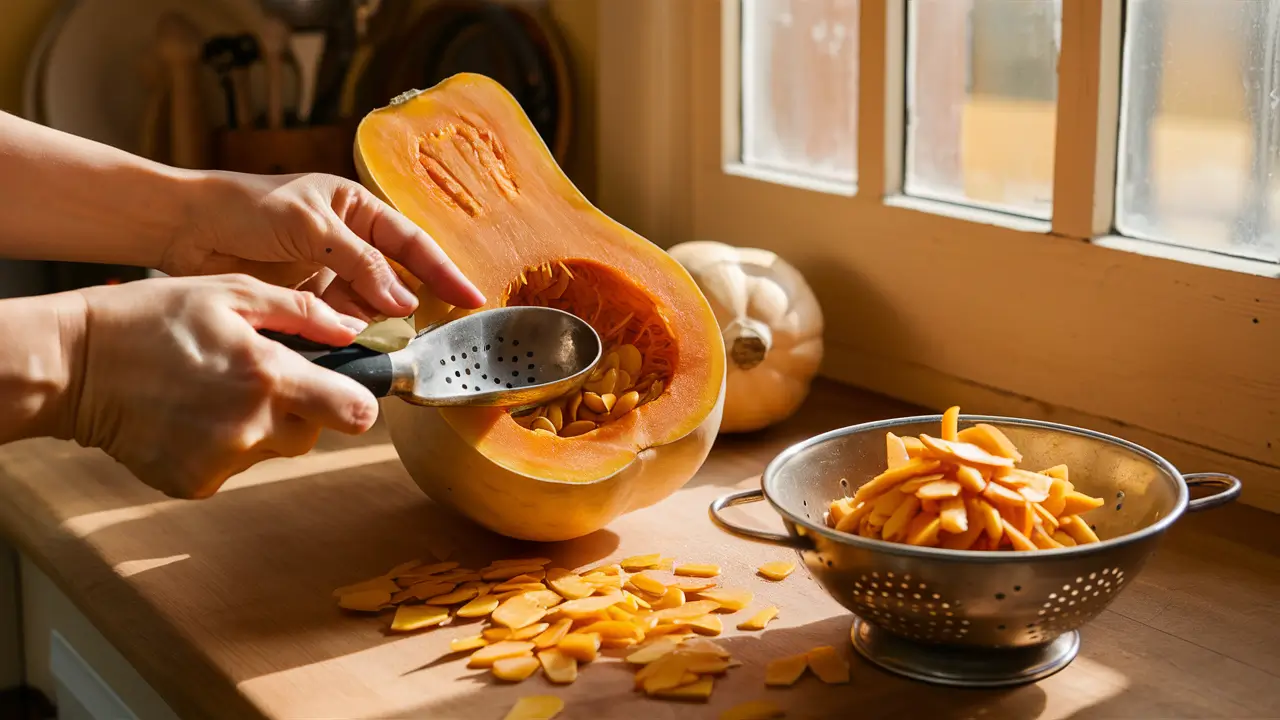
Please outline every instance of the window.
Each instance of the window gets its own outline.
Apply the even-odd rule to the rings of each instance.
[[[1187,468],[1216,468],[1247,476],[1254,503],[1280,511],[1279,375],[1280,328],[1280,167],[1272,167],[1280,140],[1279,0],[778,0],[601,2],[602,25],[613,32],[599,47],[613,73],[600,75],[601,88],[641,88],[601,101],[602,127],[615,126],[613,143],[602,143],[601,185],[613,188],[605,212],[622,212],[639,233],[664,246],[697,238],[776,252],[801,272],[824,309],[823,375],[937,409],[953,404],[994,414],[1047,418],[1124,436]]]
[[[1115,224],[1123,235],[1274,262],[1280,262],[1280,165],[1280,2],[1224,0],[1129,0],[1127,7]]]
[[[856,151],[858,0],[744,0],[741,10],[742,84],[742,133],[741,162],[749,167],[853,186],[856,176]]]
[[[906,194],[983,207],[1044,219],[1051,217],[1057,86],[1057,65],[1061,9],[1060,0],[909,0],[908,11],[907,113],[905,190]]]

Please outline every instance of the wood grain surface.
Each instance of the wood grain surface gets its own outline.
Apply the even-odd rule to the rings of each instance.
[[[209,501],[174,501],[158,496],[100,454],[46,440],[0,448],[0,530],[50,575],[180,715],[191,718],[501,718],[519,696],[553,693],[567,700],[562,718],[713,718],[737,702],[764,697],[786,708],[788,717],[1280,718],[1280,554],[1272,514],[1242,505],[1186,517],[1169,533],[1155,558],[1108,610],[1084,630],[1082,655],[1066,670],[1035,685],[1000,692],[947,690],[891,677],[856,657],[848,641],[851,618],[800,569],[782,583],[768,583],[753,572],[764,561],[788,558],[791,552],[730,538],[711,525],[705,508],[719,493],[754,485],[765,463],[782,448],[813,433],[852,423],[919,412],[914,408],[822,381],[799,417],[761,435],[722,439],[703,470],[685,489],[654,507],[623,517],[607,529],[573,543],[537,546],[497,538],[434,505],[411,483],[380,425],[361,439],[330,436],[309,456],[264,464],[237,478]],[[330,590],[381,573],[410,557],[446,556],[469,564],[525,554],[545,554],[568,568],[647,551],[724,566],[723,584],[754,589],[757,606],[776,603],[782,614],[761,634],[727,630],[722,642],[745,664],[728,672],[707,705],[648,700],[631,689],[631,673],[616,659],[586,665],[573,686],[552,687],[540,675],[514,686],[496,684],[486,672],[465,670],[465,659],[446,655],[449,639],[477,632],[475,624],[461,623],[414,635],[387,636],[388,616],[356,617],[337,610]],[[789,690],[763,688],[764,663],[823,644],[835,645],[854,664],[850,685],[826,686],[810,675]],[[763,525],[780,526],[763,508],[744,511]]]

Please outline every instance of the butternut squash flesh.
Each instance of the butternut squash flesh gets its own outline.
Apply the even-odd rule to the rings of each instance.
[[[657,502],[683,485],[701,466],[716,434],[724,400],[725,353],[714,313],[688,273],[665,252],[595,209],[563,174],[516,101],[498,83],[479,75],[460,73],[429,90],[407,93],[365,117],[356,133],[356,166],[365,185],[429,233],[489,300],[488,306],[545,305],[565,310],[589,321],[605,341],[606,355],[582,393],[515,416],[503,409],[475,408],[429,409],[390,399],[382,403],[394,444],[411,476],[427,494],[497,532],[517,538],[544,541],[569,539],[593,532],[621,514]],[[415,281],[422,302],[414,321],[418,327],[465,312],[444,306]]]

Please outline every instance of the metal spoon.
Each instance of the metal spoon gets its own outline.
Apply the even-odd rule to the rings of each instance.
[[[412,404],[430,406],[530,407],[540,405],[580,389],[602,355],[602,341],[590,324],[571,314],[548,307],[520,306],[483,311],[423,329],[404,348],[385,354],[356,345],[312,357],[313,362],[352,378],[379,397],[397,396]],[[301,352],[314,348],[329,349],[288,336],[261,330],[262,334]]]

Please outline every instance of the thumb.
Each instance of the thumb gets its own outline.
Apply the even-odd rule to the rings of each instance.
[[[256,329],[264,329],[297,335],[316,342],[343,348],[351,343],[368,325],[365,321],[338,312],[310,292],[293,290],[272,285],[247,277],[236,281],[238,285],[234,292],[236,298],[233,309]]]

